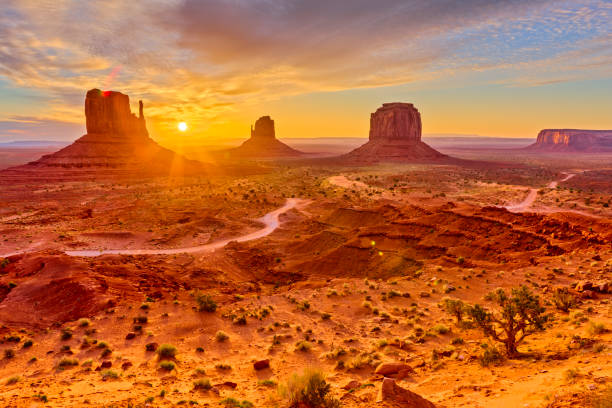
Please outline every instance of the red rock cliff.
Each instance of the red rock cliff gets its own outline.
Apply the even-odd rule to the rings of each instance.
[[[612,149],[612,130],[590,130],[568,129],[545,129],[539,132],[536,143],[530,146],[531,149],[544,150],[567,151],[608,151]]]
[[[85,108],[87,134],[111,134],[119,136],[142,137],[147,137],[148,133],[146,129],[146,125],[143,113],[142,101],[139,102],[140,107],[139,112],[140,116],[138,117],[131,113],[130,105],[128,96],[119,92],[111,91],[107,91],[103,92],[98,89],[92,89],[86,93]]]
[[[417,142],[421,140],[421,119],[419,111],[411,103],[386,103],[375,112],[371,114],[369,140],[389,140],[400,139],[405,142],[412,141]]]
[[[251,138],[256,138],[275,139],[275,135],[274,120],[272,120],[270,116],[263,116],[258,119],[255,123],[255,127],[251,127]]]

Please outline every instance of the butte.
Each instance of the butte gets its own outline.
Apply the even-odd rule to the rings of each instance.
[[[274,121],[268,116],[261,116],[255,123],[254,127],[251,125],[251,135],[249,139],[244,142],[241,146],[226,151],[230,157],[267,158],[294,157],[303,155],[304,153],[290,147],[284,143],[276,139]]]

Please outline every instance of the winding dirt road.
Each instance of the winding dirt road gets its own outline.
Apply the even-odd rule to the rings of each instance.
[[[279,219],[280,215],[285,213],[294,208],[302,206],[308,203],[308,200],[297,198],[289,198],[283,206],[275,210],[268,213],[258,220],[264,224],[263,228],[254,232],[233,238],[218,241],[203,245],[183,248],[161,249],[124,249],[102,250],[80,250],[64,251],[68,256],[93,257],[109,254],[134,255],[169,255],[185,253],[192,253],[209,252],[223,247],[232,242],[244,242],[261,238],[270,234],[279,227],[280,223]],[[4,255],[0,255],[0,258],[23,253],[30,252],[28,250]]]
[[[527,211],[533,204],[537,198],[537,194],[540,189],[536,188],[530,188],[527,196],[521,203],[504,206],[508,211],[515,212],[520,212]],[[563,179],[550,182],[545,188],[553,189],[557,187],[560,182],[566,181],[570,179],[576,175],[575,173],[562,173],[567,175]]]

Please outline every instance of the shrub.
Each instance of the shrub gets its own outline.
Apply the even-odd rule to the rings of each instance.
[[[591,335],[599,335],[604,333],[608,331],[603,323],[600,323],[590,322],[588,329],[588,333]]]
[[[553,296],[553,303],[557,309],[567,313],[570,309],[576,305],[576,300],[574,296],[565,288],[561,288],[554,291]]]
[[[217,331],[217,332],[215,335],[215,339],[219,342],[223,342],[229,339],[229,337],[225,332],[221,331]]]
[[[288,381],[279,390],[282,396],[290,401],[290,407],[306,406],[311,407],[332,408],[336,408],[340,407],[340,402],[329,395],[330,387],[325,380],[324,374],[320,371],[311,369],[307,369],[300,375],[294,373]]]
[[[29,348],[33,346],[33,341],[29,339],[24,342],[22,347],[25,348]]]
[[[573,383],[579,376],[580,378],[580,373],[579,369],[575,368],[571,369],[569,369],[565,371],[564,376],[565,381],[568,383]]]
[[[467,310],[466,305],[462,301],[457,299],[446,298],[443,300],[444,304],[444,308],[446,312],[450,314],[456,318],[457,324],[461,324],[465,313]]]
[[[220,404],[228,407],[237,408],[250,408],[254,406],[251,402],[247,400],[239,401],[233,398],[226,398],[222,400],[221,399]]]
[[[6,385],[11,385],[16,383],[20,381],[20,377],[18,376],[14,376],[12,377],[11,377],[7,380]]]
[[[210,295],[203,294],[201,293],[197,293],[196,296],[196,301],[198,305],[198,310],[200,311],[211,312],[215,312],[217,308],[217,304],[214,300]]]
[[[175,368],[175,364],[171,361],[163,361],[159,364],[159,368],[166,371],[173,371]]]
[[[326,312],[322,314],[321,317],[322,320],[329,320],[331,318],[331,314]]]
[[[73,335],[72,330],[71,328],[63,328],[61,334],[61,340],[65,340],[64,341],[71,339]]]
[[[442,324],[438,324],[431,328],[434,333],[442,335],[450,332],[450,329],[446,326]]]
[[[268,387],[274,387],[278,384],[275,381],[268,379],[264,380],[262,380],[258,381],[258,385]]]
[[[504,344],[508,357],[515,357],[518,353],[517,347],[526,337],[538,331],[544,330],[544,325],[548,320],[549,316],[544,314],[545,309],[540,303],[539,297],[532,294],[526,285],[512,289],[510,297],[502,288],[487,295],[487,299],[497,304],[502,310],[498,313],[491,312],[477,304],[469,308],[469,313],[477,326],[481,328],[484,334],[494,340]]]
[[[489,347],[485,347],[483,352],[478,358],[479,362],[483,367],[487,367],[492,364],[498,364],[503,362],[504,358],[497,348],[493,347]]]
[[[4,358],[7,359],[11,359],[15,357],[15,351],[12,349],[5,349],[4,352]]]
[[[298,342],[297,342],[295,346],[295,351],[300,351],[307,352],[311,350],[312,346],[313,345],[309,342],[305,340],[303,340]]]
[[[76,366],[79,364],[78,360],[74,359],[66,358],[62,358],[58,364],[59,369],[60,368],[65,368],[69,367]]]
[[[212,386],[209,379],[201,379],[196,381],[192,384],[194,385],[194,390],[208,390],[212,388]]]
[[[91,323],[89,319],[84,318],[79,320],[79,326],[82,327],[86,327],[90,326]]]
[[[105,370],[101,372],[101,375],[104,380],[109,379],[117,379],[119,378],[119,374],[114,371],[110,370]]]
[[[158,357],[161,359],[172,359],[176,357],[177,350],[175,346],[168,344],[161,344],[157,350]]]

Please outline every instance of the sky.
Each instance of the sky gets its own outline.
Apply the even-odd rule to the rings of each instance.
[[[0,142],[18,140],[73,140],[85,133],[84,100],[87,89],[114,90],[129,94],[134,111],[142,98],[151,137],[166,145],[208,144],[217,140],[249,137],[250,126],[259,116],[270,115],[275,120],[277,137],[368,137],[369,115],[384,102],[411,102],[420,110],[425,134],[457,134],[505,137],[535,137],[542,128],[612,129],[612,0],[561,1],[517,0],[491,1],[483,0],[193,0],[3,0],[0,9]],[[179,132],[176,125],[183,120],[188,126],[187,132]]]

